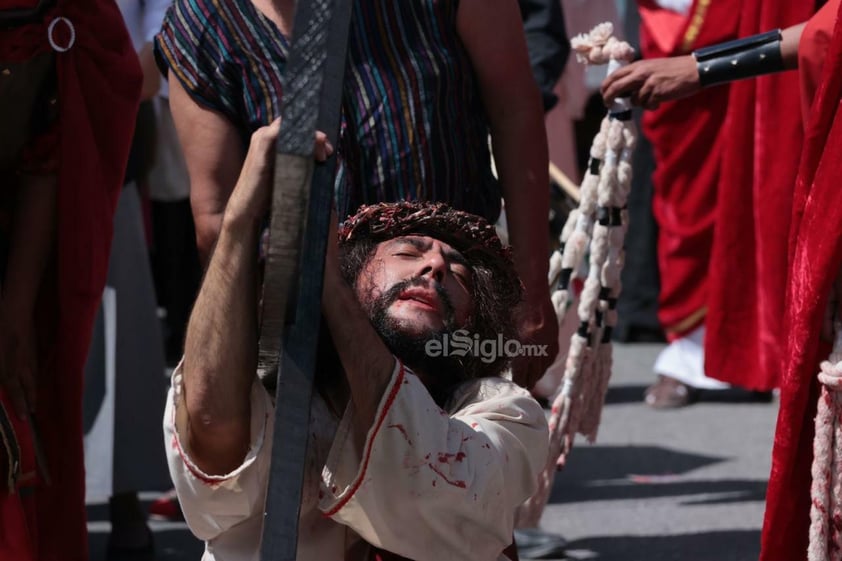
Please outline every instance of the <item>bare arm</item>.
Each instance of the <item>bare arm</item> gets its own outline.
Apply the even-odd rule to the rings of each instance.
[[[280,125],[278,120],[273,125],[259,130],[252,137],[251,148],[224,214],[218,240],[188,325],[183,366],[184,384],[184,401],[188,416],[188,440],[194,461],[206,473],[219,475],[227,473],[241,464],[249,446],[250,412],[250,390],[256,375],[257,349],[257,246],[261,221],[267,208],[271,185],[274,144]]]
[[[249,150],[238,179],[225,208],[218,237],[205,278],[196,301],[187,329],[183,367],[184,401],[188,417],[188,440],[192,457],[200,469],[211,475],[226,474],[241,464],[248,449],[250,432],[250,391],[256,376],[257,350],[257,250],[260,230],[269,207],[272,188],[275,143],[280,127],[280,118],[269,126],[261,128],[252,135]],[[317,135],[315,154],[317,159],[324,160],[333,150],[323,135]]]
[[[513,0],[461,0],[457,22],[460,36],[469,54],[479,81],[486,110],[490,121],[493,149],[505,201],[510,238],[514,251],[515,266],[526,288],[526,338],[550,346],[549,361],[554,357],[557,346],[557,322],[550,303],[547,276],[549,253],[548,217],[549,207],[548,151],[541,96],[530,69],[518,4]],[[539,360],[531,359],[528,374],[518,380],[526,385],[533,385],[549,365]]]
[[[798,48],[802,34],[807,22],[802,23],[783,30],[782,35],[781,53],[783,58],[784,66],[787,70],[798,69]]]
[[[201,106],[192,99],[171,71],[169,75],[171,109],[190,177],[190,196],[196,229],[197,243],[201,261],[206,266],[221,228],[223,211],[240,172],[245,155],[238,131],[232,123],[221,114]]]
[[[631,95],[632,103],[648,108],[653,108],[662,102],[678,99],[692,95],[701,89],[696,60],[693,54],[674,57],[641,60],[619,69],[606,78],[601,87],[603,98],[608,105],[617,97],[627,94]],[[797,69],[798,64],[798,45],[806,22],[785,29],[782,33],[781,53],[785,70]]]

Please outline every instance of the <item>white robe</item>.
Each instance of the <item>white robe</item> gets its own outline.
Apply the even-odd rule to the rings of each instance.
[[[354,558],[365,558],[359,539],[415,561],[490,561],[506,559],[501,553],[512,541],[514,509],[534,492],[537,476],[546,461],[548,436],[544,412],[527,391],[501,378],[488,378],[463,384],[443,412],[417,377],[398,363],[380,404],[374,427],[369,430],[362,456],[357,452],[351,429],[353,406],[350,402],[340,423],[329,411],[323,400],[315,394],[311,410],[310,437],[300,515],[297,561],[345,561],[348,550],[361,551]],[[208,476],[191,461],[184,434],[186,422],[180,366],[174,373],[163,422],[169,467],[188,525],[198,538],[207,541],[203,561],[258,561],[273,434],[274,412],[271,398],[257,381],[252,388],[251,446],[242,465],[225,476]]]

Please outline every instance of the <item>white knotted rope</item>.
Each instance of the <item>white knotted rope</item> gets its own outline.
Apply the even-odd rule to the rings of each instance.
[[[573,283],[587,269],[587,276],[576,309],[580,327],[572,337],[561,384],[556,392],[551,411],[549,453],[547,464],[539,477],[538,490],[518,510],[517,527],[536,527],[549,497],[551,486],[559,465],[563,465],[576,433],[584,434],[591,443],[596,437],[612,365],[611,332],[617,322],[616,303],[621,287],[620,278],[623,262],[623,242],[627,228],[628,216],[625,209],[631,182],[631,157],[637,135],[628,100],[619,99],[611,107],[592,143],[589,166],[582,183],[578,209],[570,214],[561,235],[561,248],[551,256],[549,278],[553,301],[560,325],[574,307],[576,296]],[[570,41],[579,61],[591,64],[608,64],[609,74],[632,60],[634,52],[631,46],[614,38],[612,23],[604,23]],[[590,258],[585,268],[586,254]]]
[[[818,378],[821,388],[815,421],[815,432],[813,451],[810,524],[809,534],[808,561],[842,561],[842,475],[842,389],[842,318],[832,310],[839,310],[841,293],[837,279],[834,296],[828,306],[834,337],[833,347],[829,359],[821,363]]]

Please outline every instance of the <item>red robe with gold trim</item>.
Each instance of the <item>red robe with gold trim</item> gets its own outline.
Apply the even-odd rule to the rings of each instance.
[[[832,0],[811,20],[802,36],[799,56],[805,95],[816,91],[815,78],[820,75],[821,79],[805,130],[805,140],[792,205],[792,225],[789,238],[789,267],[783,335],[784,361],[780,409],[776,431],[762,540],[761,561],[799,561],[807,558],[813,437],[818,395],[817,375],[819,362],[828,356],[830,345],[821,341],[820,332],[832,284],[842,268],[842,192],[840,188],[842,164],[842,30],[837,18],[842,14],[842,1]]]
[[[719,194],[709,281],[709,309],[707,318],[705,366],[707,375],[748,389],[769,390],[779,385],[783,357],[781,335],[786,273],[786,251],[794,183],[803,137],[798,82],[794,73],[783,73],[733,83],[724,133]],[[813,2],[794,2],[787,0],[742,0],[739,35],[744,37],[777,28],[784,28],[806,21],[813,13]]]
[[[643,114],[643,132],[653,145],[655,160],[653,210],[658,227],[658,258],[661,280],[659,300],[659,320],[671,340],[686,334],[703,323],[708,305],[708,269],[713,239],[723,139],[723,128],[729,96],[728,85],[703,90],[691,97],[662,104],[655,110]],[[661,8],[652,0],[639,0],[641,19],[641,48],[644,58],[666,57],[686,54],[698,48],[734,39],[737,35],[740,0],[695,0],[687,16]]]
[[[89,345],[93,319],[104,287],[112,233],[112,219],[123,178],[136,117],[142,77],[139,63],[116,3],[110,0],[57,0],[40,23],[0,31],[0,61],[23,61],[50,48],[47,26],[58,16],[69,19],[75,33],[75,41],[66,52],[56,54],[59,105],[58,140],[58,191],[57,258],[40,297],[39,309],[47,311],[36,320],[44,335],[37,384],[40,434],[53,484],[37,486],[35,492],[35,526],[27,529],[36,546],[37,561],[85,561],[87,556],[82,419],[83,368]],[[70,27],[61,21],[55,25],[53,38],[59,47],[71,45]],[[0,0],[0,10],[31,6],[35,0]],[[2,495],[0,502],[19,500],[20,495]],[[0,550],[0,558],[7,559],[6,552]]]

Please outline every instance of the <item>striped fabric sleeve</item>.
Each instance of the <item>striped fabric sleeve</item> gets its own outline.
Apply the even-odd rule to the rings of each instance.
[[[237,81],[230,78],[237,75],[229,48],[231,42],[225,18],[221,17],[215,0],[176,0],[166,14],[160,33],[156,36],[154,48],[156,61],[160,70],[165,77],[170,69],[195,102],[204,107],[221,113],[237,126],[240,120],[237,109]]]

